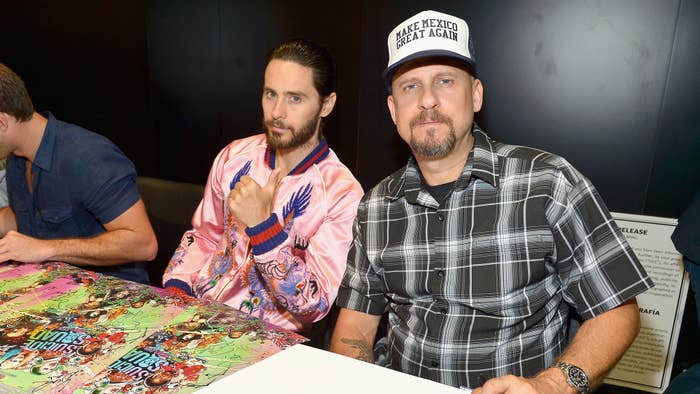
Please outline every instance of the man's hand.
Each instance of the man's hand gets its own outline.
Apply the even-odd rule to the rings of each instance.
[[[0,262],[11,260],[28,263],[39,263],[48,260],[52,254],[51,247],[51,241],[36,239],[17,232],[13,230],[7,233],[0,241]]]
[[[547,394],[570,393],[575,393],[575,390],[567,384],[563,374],[558,369],[550,368],[532,378],[525,378],[512,375],[508,375],[490,379],[484,383],[482,387],[477,388],[472,391],[472,394]]]
[[[259,224],[264,221],[271,215],[272,211],[273,198],[280,184],[283,177],[281,169],[274,169],[269,177],[267,184],[262,187],[251,178],[244,175],[231,191],[228,197],[228,205],[232,213],[237,219],[248,227],[252,227]]]

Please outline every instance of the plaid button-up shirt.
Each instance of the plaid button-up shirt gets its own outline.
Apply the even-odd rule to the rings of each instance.
[[[530,376],[550,366],[566,345],[566,334],[571,307],[584,319],[594,317],[623,303],[654,285],[614,222],[594,186],[562,158],[549,153],[525,147],[502,144],[492,140],[475,125],[473,150],[453,190],[441,204],[422,187],[420,172],[413,158],[404,168],[385,179],[365,195],[360,204],[354,226],[354,245],[349,253],[347,270],[338,295],[338,306],[376,315],[389,311],[387,367],[455,386],[477,387],[486,379],[507,374]]]

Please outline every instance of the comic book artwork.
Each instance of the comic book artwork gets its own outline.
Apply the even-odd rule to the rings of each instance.
[[[190,393],[216,380],[306,339],[296,334],[267,325],[260,320],[251,317],[220,304],[210,304],[191,308],[179,315],[163,329],[154,333],[83,386],[79,393]]]
[[[0,304],[0,393],[47,393],[140,393],[189,392],[306,339],[293,333],[272,326],[220,304],[214,304],[185,295],[82,270],[61,263],[31,264],[1,263],[0,268],[0,294],[7,295]]]
[[[47,392],[66,393],[73,392],[77,384],[90,378],[127,352],[135,345],[184,309],[168,301],[164,291],[111,277],[73,268],[68,276],[59,277],[49,284],[42,285],[4,303],[0,323],[0,352],[4,352],[0,360],[0,387],[9,386],[21,389],[25,392]]]
[[[88,329],[79,327],[62,320],[60,316],[49,314],[34,315],[24,314],[19,318],[4,322],[0,327],[3,331],[0,337],[0,375],[0,391],[5,392],[13,390],[24,393],[37,392],[51,392],[62,393],[71,391],[64,386],[80,374],[82,367],[90,366],[93,360],[110,354],[113,349],[124,344],[125,333],[119,331]]]
[[[8,301],[14,300],[31,292],[31,297],[25,297],[25,301],[30,303],[35,302],[45,297],[45,293],[54,293],[72,285],[72,281],[62,278],[75,273],[81,270],[66,264],[58,263],[32,264],[25,264],[10,262],[0,264],[0,312],[9,308],[3,304]],[[10,308],[16,308],[17,304],[10,306]]]

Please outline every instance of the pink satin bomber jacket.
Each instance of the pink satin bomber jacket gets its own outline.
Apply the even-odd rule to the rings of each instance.
[[[352,241],[352,223],[363,192],[359,183],[323,140],[304,160],[283,179],[275,196],[273,213],[266,221],[250,228],[237,221],[229,211],[226,201],[230,191],[242,176],[247,175],[261,185],[265,185],[275,164],[275,153],[267,147],[264,133],[232,142],[219,153],[214,161],[202,199],[192,218],[192,229],[185,233],[163,276],[164,287],[176,287],[194,296],[217,301],[289,330],[304,330],[326,315],[334,301],[345,270],[347,253]]]

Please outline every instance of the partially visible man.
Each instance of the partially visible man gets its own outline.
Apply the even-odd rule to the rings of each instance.
[[[341,308],[330,350],[372,362],[372,347],[381,315],[388,312],[388,345],[383,364],[395,369],[457,387],[480,387],[474,393],[548,393],[585,392],[599,384],[632,342],[639,330],[639,313],[634,297],[653,285],[590,182],[561,157],[535,149],[503,144],[489,138],[472,120],[483,103],[483,85],[476,77],[473,46],[466,21],[446,14],[427,10],[408,19],[389,34],[389,64],[384,74],[389,92],[387,105],[400,136],[409,144],[413,154],[407,165],[381,182],[362,199],[354,226],[354,243],[337,301]],[[566,334],[571,308],[586,320],[568,348]]]
[[[675,247],[683,256],[684,266],[689,276],[691,284],[691,289],[694,294],[698,323],[698,328],[700,328],[700,190],[698,190],[690,204],[686,208],[678,220],[678,223],[671,237]],[[695,363],[688,368],[684,372],[673,379],[663,394],[681,394],[700,393],[700,363]]]
[[[12,260],[29,263],[34,263],[51,260],[61,261],[125,279],[149,284],[147,272],[140,262],[152,260],[157,253],[157,242],[136,186],[136,171],[130,160],[108,139],[78,126],[60,121],[49,112],[36,113],[22,79],[5,65],[0,64],[0,158],[7,158],[7,183],[9,207],[0,209],[0,261]]]
[[[268,55],[262,97],[264,133],[233,141],[220,152],[214,161],[205,189],[204,196],[192,219],[193,229],[185,233],[171,260],[163,279],[165,288],[177,288],[191,295],[221,302],[282,327],[293,330],[305,330],[328,313],[335,298],[345,267],[345,259],[352,240],[351,226],[363,191],[354,177],[329,148],[322,134],[322,123],[335,106],[335,67],[328,51],[309,41],[290,41],[281,44]]]

